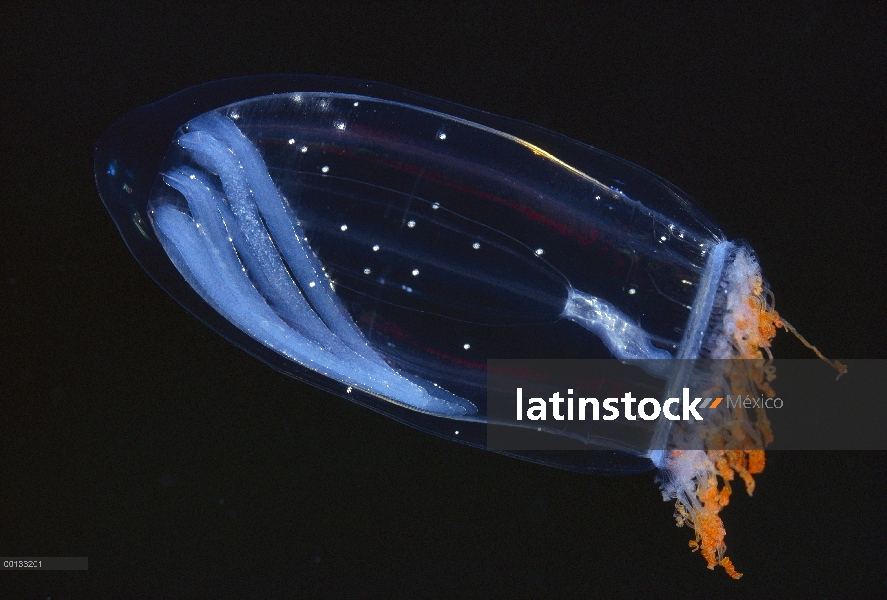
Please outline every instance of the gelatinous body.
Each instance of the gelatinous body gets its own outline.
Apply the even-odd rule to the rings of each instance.
[[[470,444],[483,445],[486,419],[486,360],[492,358],[572,358],[667,359],[738,356],[736,307],[762,294],[757,266],[747,248],[731,242],[675,187],[636,165],[543,129],[380,84],[322,78],[277,76],[215,82],[191,89],[127,115],[103,136],[96,151],[96,178],[102,197],[134,254],[158,282],[192,312],[236,344],[280,370],[417,427]],[[516,452],[520,457],[573,470],[627,472],[661,468],[665,494],[678,499],[688,522],[703,521],[694,481],[718,470],[706,453],[665,455],[652,441],[669,435],[669,421],[650,422],[644,441],[596,440],[597,452]],[[701,537],[704,553],[714,545],[709,562],[723,557],[723,540]],[[663,373],[673,387],[681,382],[663,360]]]

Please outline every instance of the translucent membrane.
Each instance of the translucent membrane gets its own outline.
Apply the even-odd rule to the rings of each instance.
[[[760,276],[751,251],[729,241],[677,188],[634,164],[546,130],[385,85],[323,78],[272,76],[210,83],[190,89],[123,117],[98,141],[95,176],[101,195],[136,258],[173,297],[222,335],[279,370],[425,430],[466,443],[484,446],[486,417],[486,361],[491,358],[578,358],[659,359],[733,356],[732,301],[750,293],[736,289]],[[693,480],[708,469],[704,452],[695,467],[673,468],[670,457],[653,447],[671,434],[670,422],[654,421],[638,439],[595,439],[596,452],[515,452],[523,458],[577,471],[635,472],[660,466],[666,494],[693,508]],[[686,374],[671,372],[665,359],[660,370],[664,394],[680,387]]]

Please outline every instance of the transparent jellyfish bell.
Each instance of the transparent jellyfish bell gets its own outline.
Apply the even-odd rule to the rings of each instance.
[[[205,323],[242,348],[281,371],[420,428],[461,442],[484,446],[487,358],[697,358],[713,348],[711,318],[718,282],[737,249],[679,189],[635,164],[541,128],[382,84],[318,77],[262,76],[207,83],[125,115],[97,142],[96,180],[103,199],[135,257],[163,288]],[[521,457],[575,470],[646,470],[652,466],[644,447],[632,454],[525,454]]]

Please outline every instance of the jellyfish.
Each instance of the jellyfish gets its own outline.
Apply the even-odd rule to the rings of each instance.
[[[773,393],[765,360],[777,328],[793,329],[775,310],[753,250],[743,241],[730,240],[681,190],[635,164],[547,130],[387,85],[347,79],[299,76],[261,76],[206,83],[136,110],[117,121],[96,143],[95,174],[100,195],[135,258],[170,295],[222,336],[280,371],[417,428],[469,445],[486,447],[488,360],[493,359],[613,359],[642,362],[646,370],[663,379],[663,395],[682,385],[681,359],[748,359],[716,376],[720,394]],[[664,498],[676,501],[676,522],[694,527],[693,546],[712,568],[720,564],[732,577],[740,576],[726,555],[725,532],[719,513],[729,500],[732,479],[741,477],[750,495],[772,433],[764,413],[747,414],[740,406],[707,424],[692,450],[673,441],[689,433],[661,418],[643,423],[630,442],[617,435],[595,437],[582,452],[511,451],[506,453],[559,468],[592,473],[633,473],[655,469]]]

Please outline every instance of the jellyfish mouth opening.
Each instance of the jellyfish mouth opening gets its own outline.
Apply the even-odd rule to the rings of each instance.
[[[713,249],[687,334],[681,348],[681,358],[713,359],[687,362],[697,364],[670,384],[680,386],[688,378],[703,379],[713,395],[774,395],[770,382],[774,376],[769,347],[780,321],[752,250],[743,243],[724,242]],[[761,472],[765,464],[764,447],[773,440],[769,421],[761,408],[750,413],[738,404],[722,410],[708,418],[703,426],[694,429],[677,426],[669,431],[668,449],[657,457],[660,474],[658,478],[665,500],[672,499],[676,502],[675,516],[678,526],[691,525],[696,537],[688,544],[704,557],[710,569],[720,565],[733,578],[741,577],[726,554],[725,531],[719,512],[728,504],[732,492],[731,483],[738,475],[750,496],[755,486],[753,475]]]

